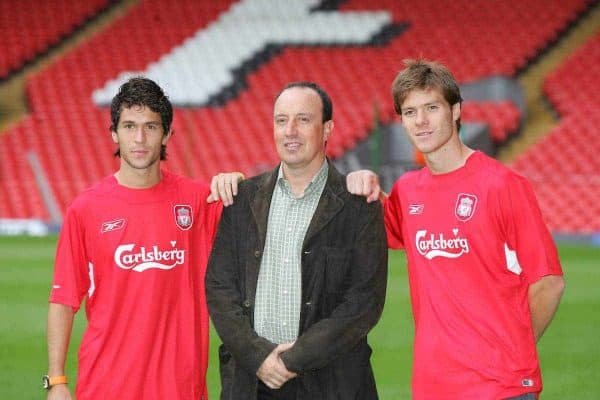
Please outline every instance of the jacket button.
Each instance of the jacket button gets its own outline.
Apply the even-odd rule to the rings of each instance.
[[[260,255],[260,252],[261,251],[257,250],[254,252],[254,255],[257,259]]]
[[[243,306],[246,308],[250,308],[251,304],[250,300],[246,300],[243,302]]]
[[[309,301],[305,303],[305,307],[308,308],[312,308],[312,301]]]

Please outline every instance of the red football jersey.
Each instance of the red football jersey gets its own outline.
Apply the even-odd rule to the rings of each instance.
[[[87,325],[78,354],[79,366],[76,399],[205,399],[209,325],[204,286],[205,269],[222,210],[221,202],[207,205],[205,200],[209,193],[208,186],[163,170],[161,182],[149,189],[132,189],[119,185],[114,176],[110,176],[81,194],[68,209],[58,243],[50,302],[69,305],[77,312],[83,298],[86,298]]]
[[[395,184],[389,198],[385,203],[385,217],[389,246],[395,248],[405,248],[407,254],[409,283],[415,324],[414,360],[412,384],[413,399],[500,399],[524,393],[541,391],[542,385],[528,302],[528,285],[547,275],[562,275],[555,245],[543,220],[533,190],[527,181],[498,162],[480,152],[475,152],[461,168],[446,174],[434,175],[426,168],[403,175]]]

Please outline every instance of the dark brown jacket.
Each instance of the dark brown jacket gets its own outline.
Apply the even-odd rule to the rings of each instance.
[[[381,206],[379,202],[367,204],[365,198],[352,195],[346,190],[344,177],[330,164],[327,182],[305,237],[302,250],[302,303],[298,338],[293,347],[281,355],[288,370],[298,373],[298,399],[366,400],[378,398],[370,362],[371,350],[367,342],[367,334],[378,320],[383,309],[387,278],[387,246]],[[276,345],[256,333],[253,327],[255,293],[262,254],[265,243],[270,203],[277,177],[277,168],[270,172],[242,182],[234,204],[224,210],[208,266],[206,281],[207,298],[210,315],[223,344],[219,350],[222,389],[221,400],[251,400],[256,398],[257,384],[256,371]]]

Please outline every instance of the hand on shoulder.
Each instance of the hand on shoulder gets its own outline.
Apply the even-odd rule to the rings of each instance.
[[[212,177],[210,186],[211,194],[206,198],[207,204],[221,200],[225,207],[232,205],[234,201],[234,196],[236,196],[238,191],[238,184],[246,177],[240,172],[230,172],[226,173],[220,173]]]
[[[382,191],[378,175],[369,170],[358,170],[347,175],[346,180],[347,190],[351,193],[355,195],[366,197],[368,204],[377,200],[381,200],[385,197],[385,193]]]

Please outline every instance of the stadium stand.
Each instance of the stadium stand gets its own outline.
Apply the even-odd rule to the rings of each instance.
[[[556,70],[545,80],[544,91],[551,104],[561,117],[560,123],[531,149],[522,155],[514,162],[513,167],[532,181],[551,230],[567,233],[577,233],[590,234],[600,231],[600,156],[600,140],[597,135],[600,124],[600,100],[597,94],[600,89],[600,75],[597,67],[600,62],[600,32],[575,52]]]
[[[508,101],[496,102],[474,102],[464,101],[461,113],[461,120],[473,122],[486,122],[490,127],[491,135],[494,142],[501,143],[508,139],[509,134],[514,133],[518,130],[521,114],[514,104]]]
[[[10,74],[22,68],[25,64],[44,52],[70,34],[87,20],[109,5],[110,0],[90,0],[73,2],[68,0],[22,0],[18,2],[0,1],[0,46],[0,79],[6,78]]]
[[[496,76],[513,77],[564,31],[591,3],[586,0],[481,3],[464,0],[452,1],[427,0],[416,2],[399,2],[394,0],[351,1],[341,2],[340,11],[344,13],[387,10],[392,22],[369,43],[357,45],[295,41],[292,46],[270,46],[242,62],[233,85],[229,85],[203,105],[176,108],[174,125],[176,133],[169,145],[168,168],[204,180],[221,170],[240,170],[248,174],[259,173],[277,160],[271,137],[271,105],[276,92],[288,81],[306,79],[317,81],[331,93],[335,107],[336,130],[328,145],[329,156],[339,157],[366,137],[373,125],[375,108],[382,123],[393,122],[395,117],[389,95],[389,86],[404,57],[422,57],[444,61],[463,84]],[[26,157],[28,150],[36,154],[49,180],[53,195],[62,213],[76,194],[113,170],[117,162],[110,158],[113,148],[108,131],[108,110],[93,103],[92,93],[124,72],[143,71],[232,8],[233,1],[213,1],[174,0],[167,3],[159,0],[145,0],[107,28],[29,80],[27,90],[31,113],[22,122],[0,137],[0,194],[8,200],[0,202],[0,218],[49,218]],[[500,143],[517,130],[522,115],[511,101],[471,101],[465,104],[463,120],[489,124],[495,142]],[[276,2],[256,1],[256,14],[268,13]],[[212,50],[227,52],[227,45],[215,43]]]

